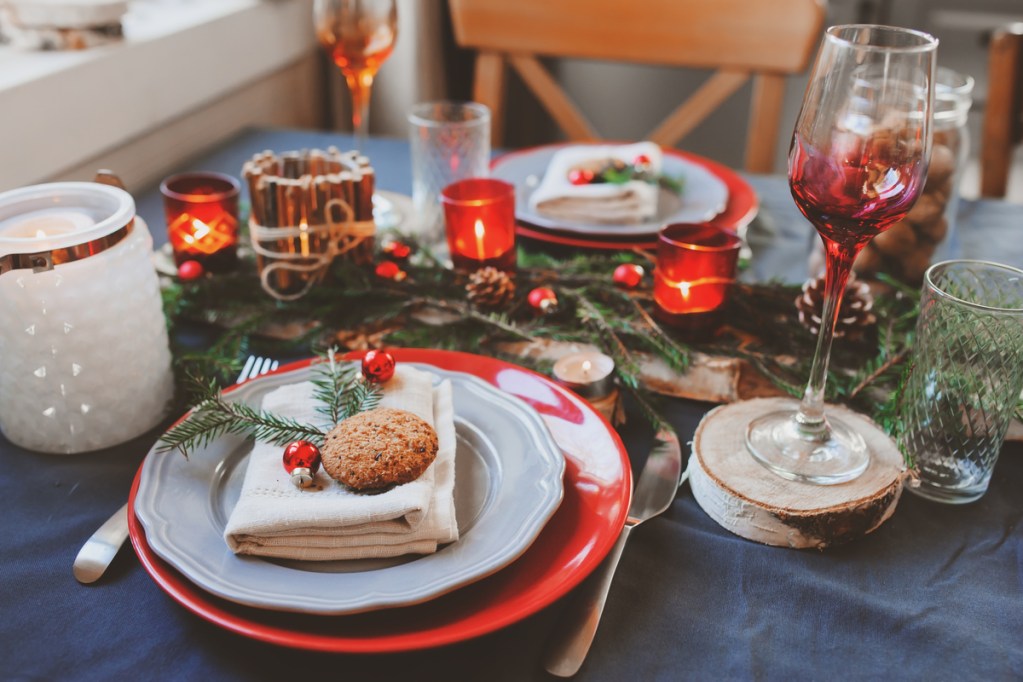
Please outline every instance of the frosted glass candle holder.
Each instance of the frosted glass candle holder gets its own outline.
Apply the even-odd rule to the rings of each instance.
[[[150,429],[164,416],[173,393],[170,353],[157,276],[151,260],[152,238],[145,223],[136,216],[133,197],[119,188],[93,183],[53,183],[0,193],[0,317],[4,322],[0,327],[0,429],[11,442],[34,451],[68,454],[96,450],[124,442]]]

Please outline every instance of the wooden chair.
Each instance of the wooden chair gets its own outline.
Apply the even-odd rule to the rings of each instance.
[[[745,168],[754,172],[771,172],[778,135],[786,75],[804,72],[821,36],[824,8],[819,0],[450,0],[456,40],[460,45],[478,50],[473,98],[492,109],[494,142],[500,145],[506,63],[514,69],[569,138],[580,142],[600,137],[538,58],[543,57],[571,57],[710,69],[717,70],[646,138],[664,146],[673,146],[753,76],[754,85],[747,137]]]
[[[981,197],[1004,197],[1007,190],[1009,172],[1015,147],[1023,141],[1023,23],[1016,23],[995,32],[989,45],[988,96],[985,108],[981,145]]]

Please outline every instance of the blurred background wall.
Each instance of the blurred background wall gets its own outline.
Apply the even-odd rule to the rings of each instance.
[[[987,40],[994,28],[1023,19],[1023,0],[829,0],[826,25],[845,23],[883,23],[915,28],[932,33],[940,40],[938,64],[972,76],[976,81],[969,125],[972,140],[971,163],[964,177],[963,191],[966,196],[976,196],[978,183],[977,163],[981,124],[987,89]],[[470,97],[474,53],[455,48],[445,0],[399,0],[400,42],[393,58],[382,68],[373,102],[372,129],[378,134],[405,135],[403,112],[414,102],[441,96],[462,99]],[[704,71],[575,60],[551,60],[547,65],[600,133],[608,139],[632,140],[644,136],[708,75]],[[744,133],[749,109],[750,85],[736,93],[712,117],[681,142],[680,147],[738,168],[743,164]],[[544,111],[511,72],[505,143],[510,148],[558,141],[563,137]],[[795,122],[807,78],[793,76],[787,84],[782,130],[774,170],[784,172],[788,131]],[[333,82],[331,119],[340,130],[349,127],[346,93],[338,75]],[[1023,202],[1023,154],[1018,154],[1017,170],[1011,175],[1010,199]]]

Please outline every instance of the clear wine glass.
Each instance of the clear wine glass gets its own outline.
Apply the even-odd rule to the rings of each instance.
[[[373,82],[378,70],[393,50],[397,35],[397,13],[395,0],[315,0],[313,8],[315,31],[320,44],[324,46],[346,80],[352,101],[352,118],[356,149],[361,151],[368,131],[369,104]]]
[[[826,258],[826,291],[818,340],[807,386],[798,406],[756,417],[745,433],[748,449],[757,460],[783,478],[819,484],[837,484],[857,478],[869,465],[870,456],[863,437],[845,422],[825,415],[824,400],[827,371],[837,315],[855,256],[871,239],[905,216],[919,195],[925,179],[930,150],[930,128],[937,40],[925,33],[901,28],[871,25],[848,25],[829,28],[825,33],[797,121],[789,155],[789,185],[797,207],[814,226],[824,243]]]

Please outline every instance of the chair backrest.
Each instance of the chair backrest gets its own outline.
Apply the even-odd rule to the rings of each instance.
[[[1004,197],[1007,191],[1008,179],[1014,148],[1023,141],[1023,23],[1015,23],[993,33],[989,49],[988,96],[985,108],[981,145],[981,197]]]
[[[565,57],[714,69],[716,71],[646,138],[664,146],[673,146],[753,76],[755,80],[747,136],[745,168],[763,173],[772,170],[784,95],[785,75],[805,71],[821,33],[825,9],[819,0],[449,0],[458,44],[478,50],[473,98],[491,108],[494,140],[501,141],[505,64],[514,69],[569,138],[584,141],[600,137],[537,57]]]

